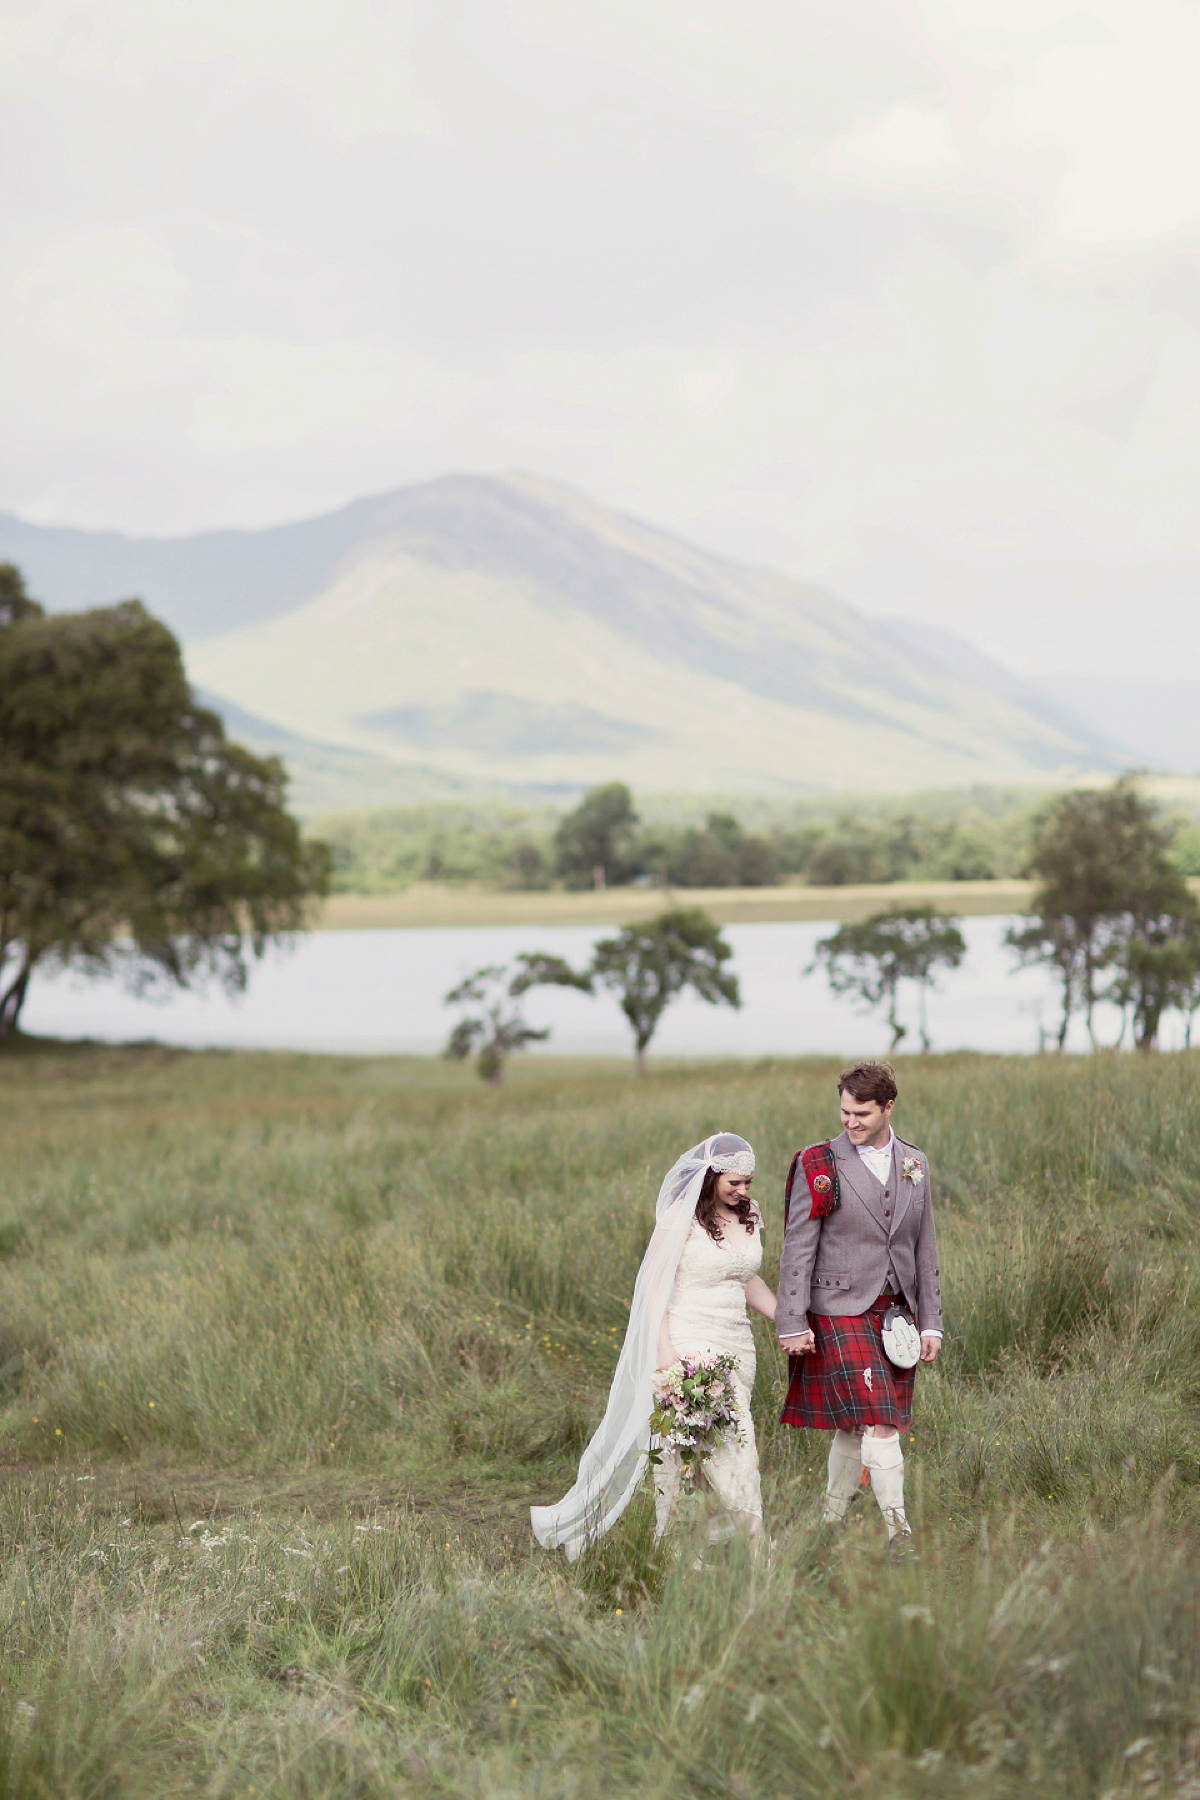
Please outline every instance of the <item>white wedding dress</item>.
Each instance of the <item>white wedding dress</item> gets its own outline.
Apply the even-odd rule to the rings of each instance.
[[[725,1513],[762,1516],[759,1468],[750,1404],[756,1368],[756,1353],[745,1300],[746,1283],[760,1271],[763,1254],[759,1227],[750,1235],[739,1222],[725,1225],[723,1239],[716,1243],[699,1222],[693,1220],[683,1248],[666,1317],[671,1341],[677,1355],[694,1357],[723,1352],[736,1357],[735,1386],[742,1442],[729,1435],[703,1463],[703,1480]],[[664,1447],[661,1462],[654,1468],[657,1536],[661,1536],[678,1509],[683,1485],[678,1453]]]

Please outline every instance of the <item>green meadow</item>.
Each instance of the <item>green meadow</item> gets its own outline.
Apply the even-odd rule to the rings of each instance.
[[[646,1500],[575,1566],[533,1544],[526,1507],[560,1497],[603,1402],[662,1171],[680,1150],[716,1128],[740,1130],[757,1146],[770,1280],[780,1245],[782,1179],[794,1148],[837,1127],[831,1062],[659,1066],[640,1082],[622,1065],[528,1058],[493,1092],[460,1067],[417,1060],[203,1054],[19,1043],[0,1055],[0,1795],[110,1800],[190,1796],[349,1800],[418,1793],[497,1800],[705,1796],[805,1800],[877,1792],[903,1796],[1200,1796],[1200,1056],[1032,1060],[947,1057],[902,1061],[898,1128],[927,1148],[935,1171],[948,1335],[943,1358],[920,1376],[907,1483],[921,1566],[893,1572],[869,1494],[831,1544],[816,1532],[827,1440],[777,1426],[785,1370],[763,1329],[756,1404],[770,1551],[653,1544]]]

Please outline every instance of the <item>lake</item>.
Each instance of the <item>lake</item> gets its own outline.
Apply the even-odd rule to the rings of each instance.
[[[33,1034],[117,1041],[151,1038],[173,1045],[272,1048],[349,1053],[433,1053],[442,1047],[456,1012],[443,1006],[444,993],[481,964],[507,962],[520,950],[546,950],[582,966],[601,931],[581,927],[507,926],[499,927],[318,932],[303,936],[254,966],[247,994],[232,1000],[218,991],[170,994],[164,999],[134,997],[112,979],[93,982],[71,974],[40,974],[33,982],[21,1024]],[[817,940],[835,928],[831,923],[737,924],[726,928],[744,1001],[738,1012],[684,996],[669,1007],[651,1049],[660,1055],[746,1057],[824,1053],[848,1057],[885,1052],[890,1035],[880,1019],[831,994],[824,973],[806,974]],[[1057,985],[1043,970],[1018,970],[1002,939],[1009,920],[987,916],[962,921],[969,956],[929,998],[929,1026],[934,1048],[1030,1053],[1038,1048],[1040,1026],[1052,1030],[1058,1014]],[[541,989],[526,997],[529,1022],[552,1027],[552,1037],[532,1054],[621,1055],[631,1052],[630,1033],[614,999],[606,994],[593,999],[572,990]],[[915,991],[902,992],[901,1016],[911,1027],[904,1049],[919,1049]],[[1101,1018],[1104,1041],[1115,1041],[1120,1020],[1107,1008]],[[1166,1048],[1182,1042],[1180,1021],[1172,1017],[1162,1038]],[[1081,1024],[1074,1025],[1070,1047],[1086,1048]]]

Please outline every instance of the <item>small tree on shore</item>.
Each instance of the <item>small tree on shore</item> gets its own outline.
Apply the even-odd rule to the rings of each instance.
[[[1200,909],[1170,855],[1173,831],[1129,775],[1107,788],[1060,795],[1045,811],[1035,833],[1029,867],[1037,879],[1030,922],[1010,929],[1007,938],[1023,963],[1041,963],[1058,973],[1062,997],[1057,1046],[1062,1051],[1073,1013],[1082,1010],[1091,1046],[1097,1048],[1094,1013],[1097,1000],[1108,999],[1132,1014],[1135,1046],[1146,1051],[1155,1046],[1164,1011],[1179,1007],[1190,1024],[1195,1007],[1193,962],[1200,968]]]
[[[876,914],[863,921],[844,924],[829,937],[818,942],[810,972],[824,962],[833,992],[855,994],[869,1011],[883,1004],[892,1037],[890,1049],[893,1053],[908,1030],[898,1017],[898,992],[902,980],[916,983],[919,997],[919,1027],[923,1052],[931,1048],[927,1027],[926,996],[938,969],[958,967],[966,954],[966,944],[956,921],[923,906]]]
[[[547,1040],[551,1028],[531,1028],[518,1001],[528,990],[537,985],[569,986],[592,992],[590,978],[573,970],[563,959],[539,953],[523,953],[516,958],[515,971],[505,965],[485,965],[466,978],[446,995],[446,1004],[475,1008],[466,1014],[453,1027],[444,1053],[449,1059],[464,1061],[476,1054],[479,1077],[495,1087],[501,1083],[507,1057],[532,1042]]]
[[[1163,1014],[1172,1009],[1183,1012],[1189,1043],[1200,975],[1200,909],[1184,878],[1160,846],[1147,857],[1140,878],[1127,895],[1128,910],[1115,922],[1111,944],[1114,975],[1108,997],[1130,1012],[1135,1048],[1146,1053],[1156,1047]]]
[[[1086,1008],[1090,1031],[1096,964],[1090,945],[1071,916],[1039,916],[1022,925],[1010,927],[1004,940],[1017,952],[1020,965],[1039,964],[1052,970],[1058,978],[1061,998],[1058,1028],[1054,1036],[1055,1048],[1062,1053],[1073,1014],[1082,1005],[1091,981],[1092,1002]],[[1045,1048],[1050,1032],[1039,1027],[1041,1047]]]
[[[619,934],[596,945],[588,978],[613,991],[634,1033],[638,1073],[645,1073],[647,1048],[667,1007],[678,994],[689,987],[708,1003],[741,1006],[738,979],[724,968],[733,953],[714,921],[700,908],[681,908],[667,911],[650,920],[624,928]]]

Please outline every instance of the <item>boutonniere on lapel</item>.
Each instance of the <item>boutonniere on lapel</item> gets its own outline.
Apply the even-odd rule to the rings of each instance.
[[[923,1171],[918,1158],[903,1158],[901,1174],[902,1180],[918,1185],[923,1181]]]

